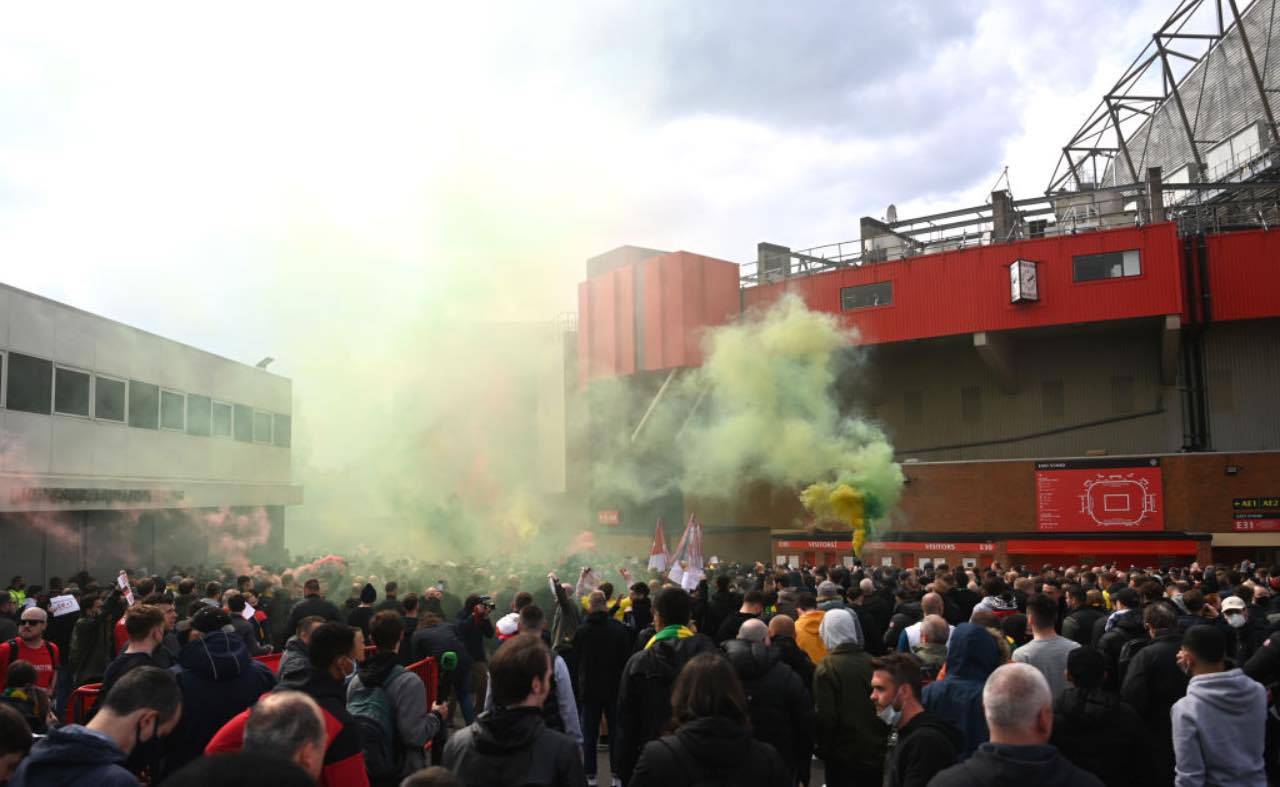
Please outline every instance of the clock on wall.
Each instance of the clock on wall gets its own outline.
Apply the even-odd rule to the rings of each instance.
[[[1037,265],[1035,261],[1017,260],[1009,264],[1010,292],[1011,303],[1037,302],[1039,299]]]

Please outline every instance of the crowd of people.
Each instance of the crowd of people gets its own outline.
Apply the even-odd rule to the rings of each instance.
[[[0,784],[12,785],[375,785],[626,785],[816,785],[872,787],[1014,785],[1264,785],[1277,774],[1278,713],[1268,694],[1280,677],[1280,575],[1248,563],[1235,567],[950,567],[717,565],[691,591],[634,563],[601,573],[586,567],[499,573],[475,566],[386,564],[357,575],[341,560],[326,560],[292,572],[237,574],[195,567],[98,581],[86,574],[30,588],[17,576],[0,596]],[[434,659],[436,686],[424,684],[423,659]]]

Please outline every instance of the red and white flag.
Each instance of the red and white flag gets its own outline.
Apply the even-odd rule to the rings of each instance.
[[[687,550],[686,567],[681,582],[683,588],[692,591],[704,578],[704,562],[702,542],[702,527],[694,515],[691,515],[689,524],[690,534]]]
[[[669,560],[666,544],[663,524],[660,517],[656,523],[654,538],[651,547],[647,568],[661,572],[666,570]]]

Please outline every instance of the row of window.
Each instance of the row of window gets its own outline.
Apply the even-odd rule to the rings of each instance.
[[[1118,278],[1135,277],[1141,275],[1140,251],[1136,250],[1121,251],[1072,257],[1073,281],[1082,282]],[[886,281],[840,288],[841,309],[845,311],[891,305],[893,301],[893,281]]]
[[[1131,376],[1112,376],[1111,381],[1110,397],[1112,413],[1120,416],[1136,412],[1134,380]],[[1048,420],[1062,419],[1065,415],[1064,383],[1059,380],[1041,382],[1042,417]],[[983,402],[982,389],[977,386],[967,386],[960,389],[960,400],[961,420],[966,423],[981,423],[983,414]],[[919,425],[924,423],[924,413],[923,394],[919,391],[904,391],[903,396],[903,416],[905,425]]]
[[[210,397],[163,388],[154,384],[58,365],[49,360],[14,352],[0,353],[0,377],[3,381],[4,406],[11,410],[49,415],[54,414],[125,424],[137,428],[179,431],[190,435],[217,437],[287,447],[291,445],[291,416],[259,410],[243,405],[214,400]]]

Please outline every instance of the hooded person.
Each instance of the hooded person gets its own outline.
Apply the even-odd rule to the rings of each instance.
[[[824,760],[827,785],[880,784],[882,777],[889,728],[877,717],[877,710],[871,699],[872,666],[870,657],[863,648],[863,636],[857,616],[846,609],[832,609],[825,613],[818,631],[828,654],[816,665],[813,690],[816,709],[816,737],[818,756]]]
[[[1176,760],[1175,785],[1237,785],[1241,787],[1264,787],[1267,783],[1264,761],[1265,738],[1267,721],[1266,689],[1238,668],[1227,670],[1225,664],[1227,642],[1225,634],[1218,626],[1195,625],[1184,633],[1177,663],[1191,676],[1186,695],[1174,704],[1171,712],[1173,744]]]
[[[814,713],[808,690],[790,667],[774,657],[770,650],[769,629],[763,621],[755,619],[742,623],[735,639],[726,640],[721,646],[742,683],[746,696],[753,737],[772,746],[782,758],[791,776],[790,782],[808,782],[813,745],[812,730],[814,722]]]
[[[1000,663],[999,651],[993,635],[986,629],[973,624],[963,623],[953,629],[949,642],[945,678],[930,684],[923,689],[923,704],[926,709],[953,724],[964,735],[964,746],[961,752],[961,760],[970,756],[989,736],[982,703],[982,692],[987,679]]]
[[[243,641],[233,628],[228,614],[220,608],[202,606],[191,619],[191,636],[179,655],[179,670],[176,675],[185,711],[172,735],[165,740],[165,768],[169,773],[201,755],[205,747],[224,724],[253,705],[261,695],[276,686],[275,676],[268,667],[252,659]]]
[[[628,659],[619,684],[617,739],[615,746],[618,761],[610,764],[626,785],[645,744],[660,737],[671,718],[671,691],[681,670],[690,659],[702,653],[718,651],[710,637],[694,632],[689,625],[692,609],[692,601],[688,593],[679,588],[669,587],[659,592],[654,603],[654,624],[656,632],[641,649]]]
[[[496,651],[489,665],[494,708],[479,715],[475,722],[450,738],[443,751],[443,764],[467,787],[487,787],[491,785],[537,784],[552,787],[581,787],[586,784],[579,747],[571,736],[548,729],[543,720],[542,707],[550,693],[552,664],[549,650],[538,635],[529,633],[516,636]]]

